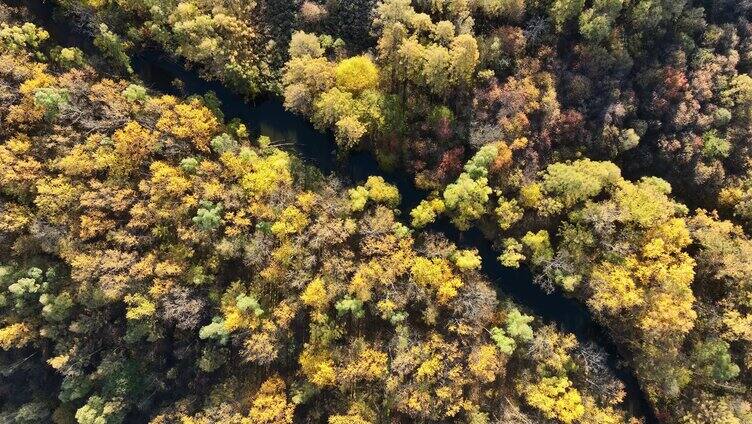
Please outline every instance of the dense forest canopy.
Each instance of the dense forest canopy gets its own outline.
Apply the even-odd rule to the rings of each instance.
[[[57,0],[52,4],[72,26],[93,37],[96,53],[60,44],[24,10],[0,5],[0,418],[10,422],[97,423],[399,423],[403,422],[530,423],[636,423],[645,418],[664,423],[752,424],[752,76],[752,2],[729,0],[183,0]],[[427,196],[413,210],[400,213],[400,191],[378,175],[351,184],[320,171],[264,135],[252,138],[245,122],[226,119],[215,95],[177,96],[157,92],[135,76],[131,55],[155,47],[249,99],[279,96],[285,107],[334,137],[341,161],[357,150],[371,152],[386,170],[410,175]],[[601,348],[560,330],[504,296],[483,274],[477,250],[458,247],[431,226],[444,219],[461,231],[481,229],[505,267],[529,266],[535,283],[556,296],[569,296],[583,303],[616,343],[652,407],[650,417],[636,416],[625,407],[625,390]]]

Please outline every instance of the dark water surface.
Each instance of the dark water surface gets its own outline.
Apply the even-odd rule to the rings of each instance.
[[[202,95],[211,90],[223,104],[221,108],[227,120],[237,118],[243,121],[254,135],[264,134],[270,137],[273,143],[294,152],[308,163],[317,167],[326,175],[333,174],[345,181],[356,183],[362,182],[370,175],[380,175],[388,182],[398,187],[402,197],[401,209],[403,220],[409,220],[409,211],[428,194],[414,187],[412,178],[406,173],[382,171],[374,157],[366,152],[355,152],[342,159],[338,159],[332,134],[319,132],[304,118],[286,111],[280,99],[272,98],[254,103],[248,102],[219,83],[202,79],[197,72],[188,68],[181,61],[172,59],[157,49],[148,49],[131,58],[134,70],[148,88],[171,94]],[[533,283],[531,273],[526,269],[513,269],[502,266],[497,259],[498,253],[493,250],[490,243],[477,228],[461,233],[444,219],[428,228],[440,232],[460,247],[477,249],[482,259],[482,271],[494,284],[501,295],[511,299],[547,323],[551,323],[563,331],[573,333],[581,343],[595,343],[608,354],[608,364],[617,377],[625,384],[626,392],[625,406],[632,415],[645,417],[648,423],[658,423],[655,415],[631,370],[625,366],[626,362],[604,328],[597,323],[583,304],[565,296],[559,291],[549,295]],[[49,31],[55,43],[65,46],[76,46],[88,53],[95,51],[90,30],[71,19],[57,16],[53,4],[39,1],[0,0],[15,5],[22,3],[31,11],[37,22]],[[172,82],[176,79],[182,81],[179,91]]]

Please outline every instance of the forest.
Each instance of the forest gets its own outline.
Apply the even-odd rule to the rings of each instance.
[[[752,424],[752,0],[3,0],[0,4],[0,422],[74,424],[452,423],[483,424]],[[265,132],[265,123],[239,119],[236,108],[252,108],[275,101],[328,138],[337,166],[360,167],[365,156],[378,165],[372,176],[357,178],[320,167],[289,140]],[[597,337],[511,293],[510,282],[490,272],[488,262],[529,278],[534,295],[578,305]],[[163,68],[142,69],[149,60],[168,63],[243,100],[231,103],[210,89],[190,90],[181,78],[158,84]]]

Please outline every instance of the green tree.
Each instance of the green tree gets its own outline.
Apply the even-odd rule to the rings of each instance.
[[[456,182],[448,185],[444,191],[443,195],[445,207],[452,215],[452,221],[459,229],[464,230],[468,229],[473,221],[477,220],[486,212],[486,208],[492,189],[488,186],[488,182],[485,177],[481,177],[476,180],[470,177],[467,173],[462,173]]]
[[[204,230],[211,230],[216,228],[220,225],[222,220],[221,216],[222,206],[221,204],[215,204],[206,201],[202,201],[196,215],[192,220],[198,227]]]
[[[61,111],[70,106],[70,97],[69,93],[66,89],[52,88],[38,88],[34,94],[34,103],[44,109],[45,113],[45,117],[49,120],[53,120],[57,118]]]
[[[131,65],[130,58],[126,52],[127,48],[127,44],[115,33],[110,30],[106,24],[102,23],[99,27],[99,31],[94,40],[95,46],[109,59],[110,59],[113,65],[130,73],[133,73],[133,69]]]
[[[692,352],[692,362],[697,376],[705,381],[712,381],[720,383],[736,378],[739,374],[740,370],[739,366],[734,363],[729,352],[729,344],[723,340],[717,339],[710,339],[701,342],[695,345]]]

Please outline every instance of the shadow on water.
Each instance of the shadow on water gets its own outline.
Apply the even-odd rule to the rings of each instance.
[[[416,188],[408,173],[386,172],[380,169],[374,157],[368,152],[354,152],[343,160],[338,160],[332,134],[319,132],[304,118],[286,111],[279,98],[270,98],[251,104],[218,82],[205,80],[179,60],[172,59],[159,50],[152,48],[140,52],[131,58],[134,71],[148,87],[165,93],[200,95],[212,90],[222,104],[221,109],[227,119],[241,119],[254,135],[263,134],[269,136],[274,144],[293,151],[308,163],[317,167],[326,175],[333,173],[343,180],[358,183],[373,175],[381,175],[390,183],[398,187],[403,199],[401,208],[403,217],[425,197],[426,193]],[[555,324],[559,329],[574,334],[581,343],[594,342],[608,354],[608,364],[616,376],[625,384],[626,392],[625,407],[632,415],[645,417],[647,423],[658,423],[655,415],[631,370],[624,365],[626,361],[604,328],[597,323],[583,304],[565,296],[559,291],[549,295],[533,282],[531,273],[525,268],[513,269],[502,266],[497,259],[498,255],[479,229],[460,232],[445,219],[432,225],[429,229],[440,232],[460,247],[477,249],[482,259],[484,274],[493,281],[498,292],[526,308],[547,323]],[[16,6],[23,3],[49,32],[57,44],[78,47],[88,53],[94,52],[92,37],[86,27],[74,27],[72,21],[59,18],[55,15],[55,7],[42,1],[1,0]],[[173,83],[176,79],[181,82],[179,91]]]

